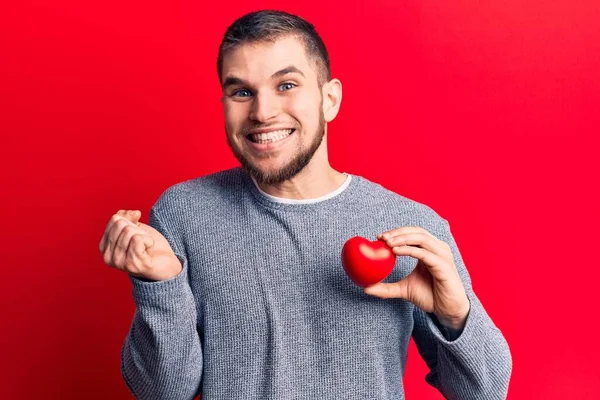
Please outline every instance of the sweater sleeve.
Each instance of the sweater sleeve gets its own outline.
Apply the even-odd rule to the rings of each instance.
[[[159,216],[156,210],[152,207],[149,218],[149,225],[156,229],[167,239],[183,267],[182,273],[165,281],[145,281],[129,275],[132,284],[134,301],[136,308],[131,326],[123,344],[121,354],[121,374],[128,388],[137,399],[191,399],[200,391],[203,360],[201,344],[197,328],[197,311],[194,298],[188,280],[188,262],[185,254],[181,251],[183,247],[170,232]]]
[[[506,398],[512,367],[512,359],[508,345],[503,335],[493,322],[472,289],[471,280],[450,230],[448,222],[443,219],[443,228],[437,237],[450,245],[458,271],[463,281],[470,304],[470,310],[463,330],[458,335],[443,328],[437,321],[435,315],[427,313],[415,307],[414,312],[414,327],[412,335],[419,352],[430,369],[426,377],[427,382],[438,389],[447,399],[474,400],[493,400]]]

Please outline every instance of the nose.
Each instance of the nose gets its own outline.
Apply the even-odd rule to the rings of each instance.
[[[249,117],[252,121],[253,120],[260,122],[264,122],[278,115],[280,111],[280,107],[277,97],[267,92],[262,92],[264,93],[256,94],[253,100],[252,107]]]

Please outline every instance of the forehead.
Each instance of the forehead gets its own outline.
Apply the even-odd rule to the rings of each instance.
[[[258,82],[269,79],[273,73],[292,65],[299,69],[309,79],[313,76],[316,80],[315,63],[308,59],[304,43],[300,40],[292,36],[286,36],[272,41],[252,43],[247,43],[229,51],[223,56],[223,80],[230,76],[234,76],[245,80]]]

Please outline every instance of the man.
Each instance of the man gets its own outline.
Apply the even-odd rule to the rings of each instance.
[[[328,53],[312,25],[298,17],[274,10],[247,14],[230,25],[221,44],[217,64],[221,84],[228,143],[242,166],[170,186],[151,208],[148,225],[139,222],[141,212],[121,210],[110,219],[99,247],[107,264],[127,272],[132,282],[136,311],[121,352],[123,377],[134,396],[144,399],[189,399],[199,394],[205,399],[404,399],[403,376],[409,340],[412,336],[430,370],[425,379],[446,397],[456,399],[505,399],[513,362],[506,341],[478,300],[447,221],[427,206],[405,198],[359,176],[338,172],[329,165],[327,154],[327,125],[338,113],[342,97],[341,82],[330,77]],[[340,262],[341,247],[352,235],[382,239],[397,256],[394,270],[387,281],[361,290],[345,275]]]

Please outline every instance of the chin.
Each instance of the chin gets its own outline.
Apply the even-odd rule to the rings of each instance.
[[[275,184],[280,183],[288,178],[289,173],[286,173],[287,169],[287,165],[278,163],[277,165],[267,166],[267,167],[255,164],[251,168],[247,169],[256,180],[261,183],[271,184]]]
[[[274,185],[279,184],[292,178],[301,170],[298,165],[294,164],[293,162],[283,163],[269,163],[269,166],[265,166],[260,163],[251,163],[245,160],[241,164],[249,175],[251,176],[260,184]]]

